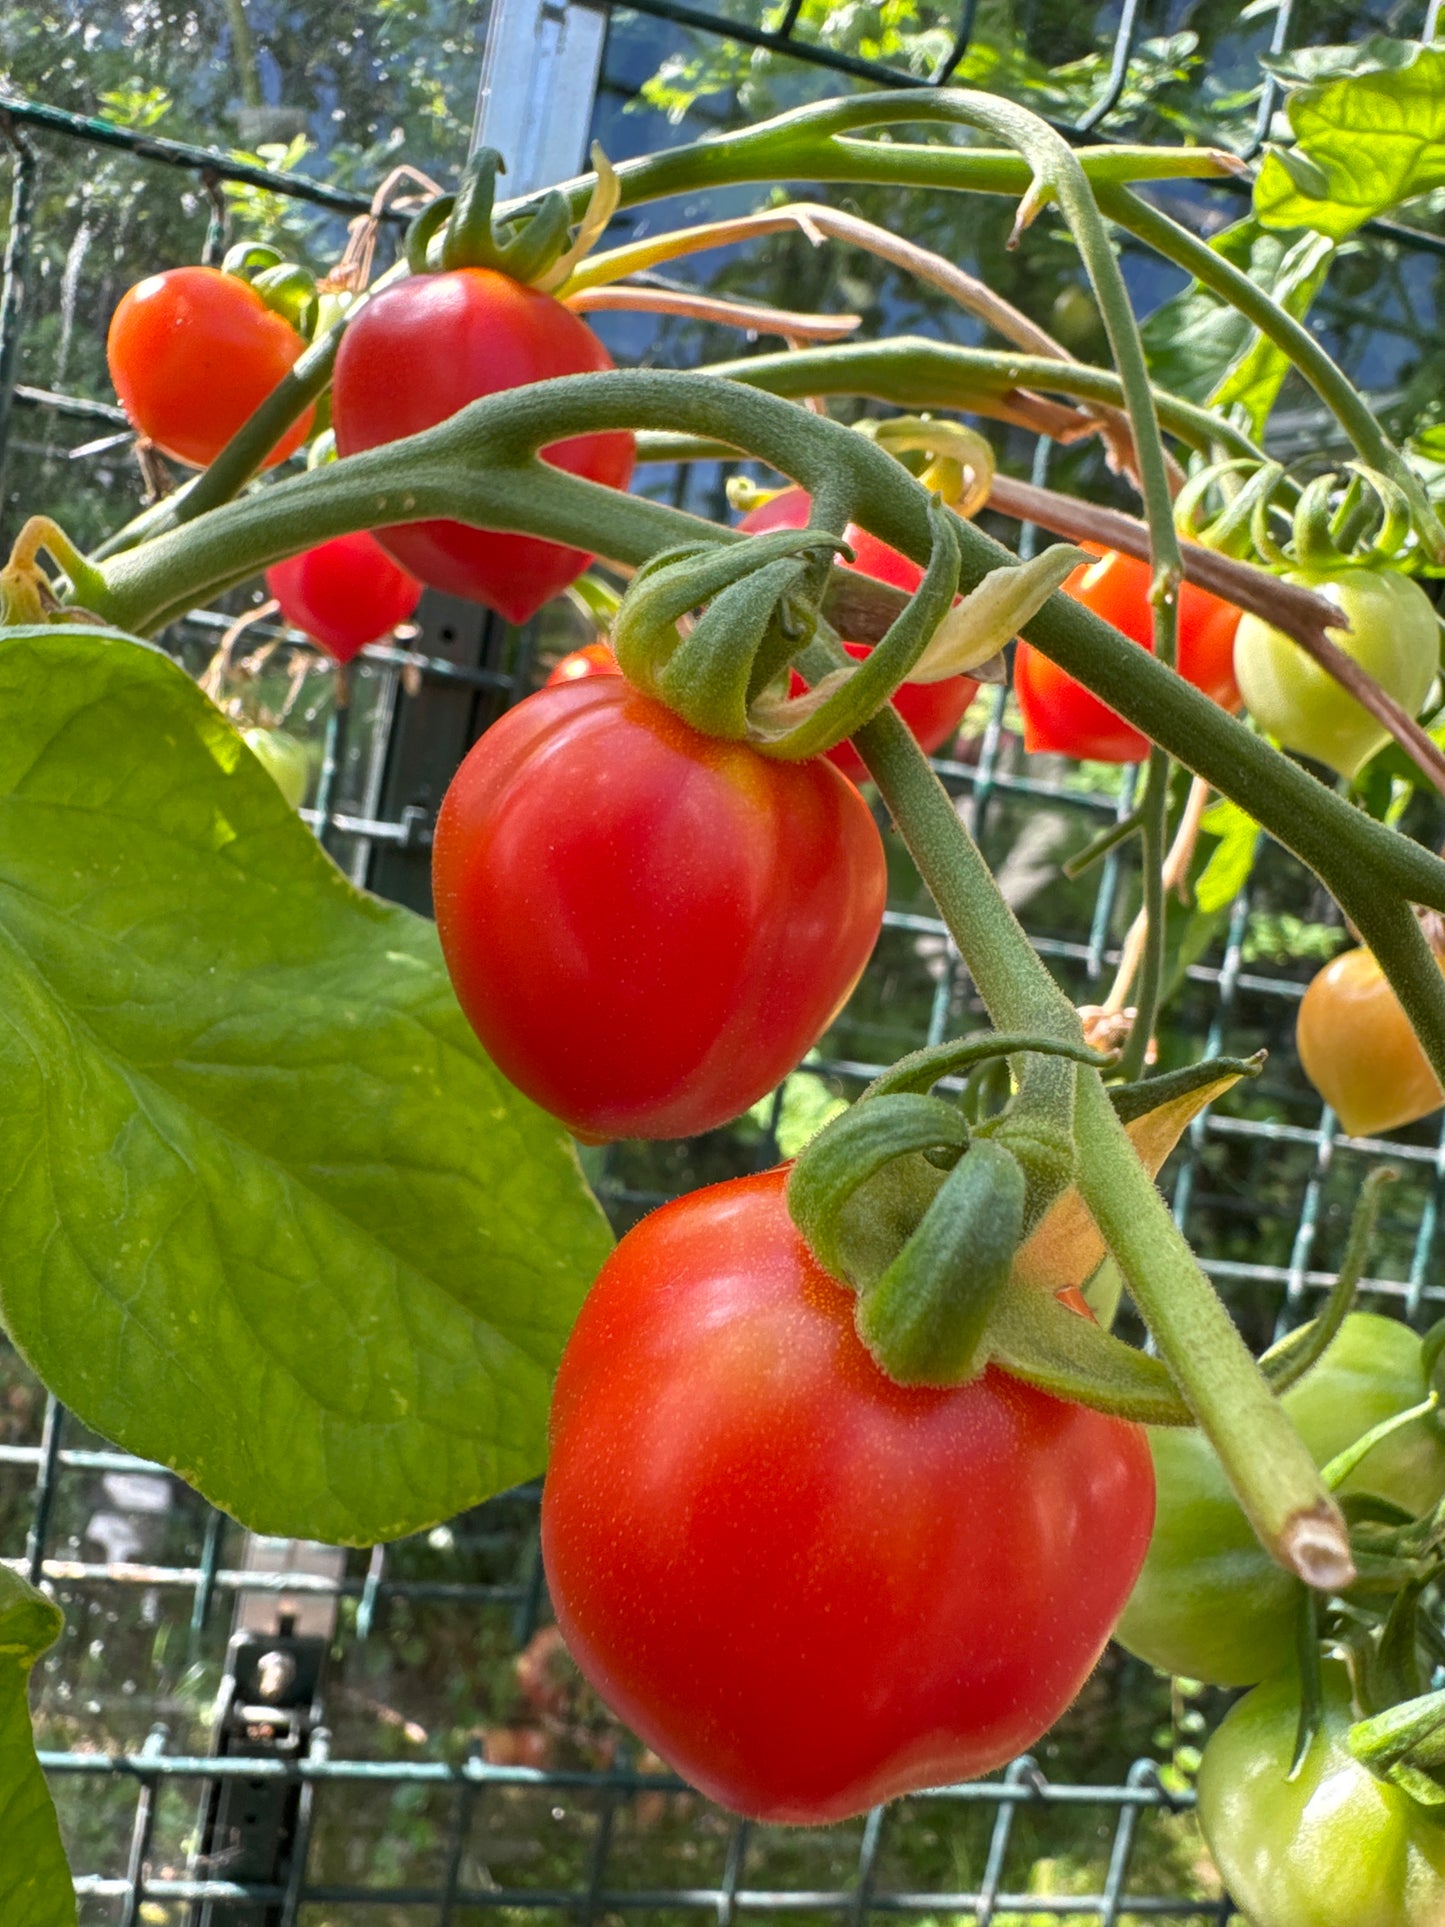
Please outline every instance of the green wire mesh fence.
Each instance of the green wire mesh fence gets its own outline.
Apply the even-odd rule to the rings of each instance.
[[[743,1824],[708,1807],[621,1732],[569,1671],[548,1624],[531,1487],[401,1544],[361,1553],[254,1540],[161,1469],[112,1450],[46,1397],[13,1354],[0,1350],[0,1555],[56,1592],[69,1626],[39,1677],[37,1723],[88,1927],[460,1926],[467,1922],[963,1920],[1026,1927],[1053,1920],[1223,1922],[1231,1916],[1192,1826],[1190,1771],[1208,1700],[1112,1652],[1062,1727],[997,1779],[917,1796],[839,1828],[796,1831]],[[241,158],[207,139],[204,76],[215,50],[176,28],[203,16],[166,4],[148,52],[115,28],[88,48],[125,82],[87,92],[85,48],[70,63],[28,37],[26,8],[0,29],[0,151],[11,171],[0,312],[0,517],[45,506],[90,540],[134,510],[130,431],[107,395],[98,343],[121,288],[172,258],[217,257],[229,233],[263,223],[326,260],[397,148],[376,113],[352,146],[300,148],[285,109],[244,91],[249,122],[279,142]],[[592,126],[613,159],[853,85],[997,84],[1023,92],[1069,132],[1099,140],[1180,125],[1251,155],[1280,103],[1268,59],[1374,32],[1433,35],[1442,4],[1247,7],[1141,0],[1094,7],[1043,0],[841,15],[805,0],[716,14],[678,0],[640,0],[610,17]],[[1424,1324],[1445,1299],[1438,1254],[1445,1148],[1437,1119],[1378,1142],[1344,1139],[1299,1072],[1292,1046],[1295,1005],[1339,923],[1310,877],[1267,847],[1242,893],[1218,912],[1176,911],[1175,995],[1160,1031],[1161,1064],[1269,1049],[1265,1073],[1196,1120],[1167,1176],[1175,1214],[1257,1347],[1300,1317],[1331,1277],[1360,1180],[1382,1158],[1398,1168],[1363,1302]],[[415,632],[364,653],[344,703],[324,673],[305,676],[295,714],[316,751],[307,818],[356,881],[425,908],[430,822],[469,742],[580,636],[561,604],[518,633],[470,605],[429,595]],[[1131,807],[1133,774],[1023,755],[1007,692],[984,690],[940,770],[1037,945],[1079,1002],[1098,1001],[1138,898],[1134,871],[1117,850],[1072,882],[1059,864]],[[894,852],[890,906],[875,963],[818,1055],[748,1120],[690,1144],[612,1146],[588,1167],[620,1230],[667,1195],[777,1161],[827,1110],[903,1052],[966,1027],[979,1009],[966,973],[905,859]],[[1388,418],[1438,387],[1440,233],[1383,222],[1337,267],[1317,325]],[[344,59],[317,53],[309,126],[361,123],[390,84],[429,104],[406,131],[405,158],[446,174],[464,146],[480,46],[463,0],[406,0],[368,43],[371,109]],[[873,323],[944,332],[966,326],[878,273],[853,279],[800,246],[710,264],[713,284],[858,306]],[[1058,449],[1010,430],[997,435],[1003,467],[1125,502],[1092,450]],[[727,337],[636,317],[603,317],[619,358],[680,362],[737,351]],[[1035,269],[1006,263],[1003,224],[947,244],[1055,304],[1078,268],[1040,235]],[[225,12],[230,55],[240,27],[289,50],[334,36],[326,10],[248,5]],[[261,624],[246,632],[261,687],[283,689],[314,660],[301,640]],[[726,514],[718,469],[645,470],[641,486],[706,513]],[[245,596],[177,625],[165,641],[200,670]],[[1174,188],[1171,208],[1211,232],[1245,210],[1227,184]],[[1300,398],[1276,422],[1278,452],[1328,448],[1328,429]],[[1128,256],[1141,309],[1178,285]],[[1439,801],[1416,797],[1409,828],[1438,843]],[[430,36],[410,68],[385,32]],[[900,199],[898,227],[937,213]]]

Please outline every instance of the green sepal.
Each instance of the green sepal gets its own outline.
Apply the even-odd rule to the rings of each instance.
[[[1061,1398],[1140,1423],[1167,1426],[1188,1426],[1195,1421],[1162,1360],[1125,1343],[1066,1305],[1050,1291],[1014,1284],[998,1299],[990,1325],[989,1350],[991,1359],[1010,1374]]]
[[[925,575],[908,603],[867,657],[835,684],[831,676],[802,696],[760,701],[753,706],[750,739],[762,754],[785,760],[799,760],[825,753],[863,727],[892,696],[925,652],[957,594],[960,552],[952,517],[935,496],[929,506],[932,547]]]
[[[961,1113],[942,1099],[901,1093],[854,1106],[827,1125],[804,1150],[789,1175],[786,1194],[790,1214],[819,1263],[834,1277],[864,1291],[892,1265],[926,1213],[944,1180],[940,1169],[923,1154],[940,1151],[963,1155],[972,1140],[969,1126]]]
[[[1318,1363],[1338,1334],[1354,1302],[1358,1285],[1364,1272],[1379,1211],[1380,1191],[1398,1175],[1389,1167],[1379,1167],[1367,1176],[1356,1204],[1344,1259],[1323,1309],[1316,1318],[1285,1335],[1259,1358],[1260,1369],[1277,1395],[1299,1381]]]
[[[451,215],[456,203],[456,195],[438,195],[418,212],[408,225],[403,246],[404,257],[411,275],[420,275],[434,271],[440,267],[438,235]]]
[[[1300,1702],[1293,1753],[1286,1779],[1292,1781],[1298,1777],[1322,1723],[1324,1714],[1324,1689],[1319,1646],[1319,1595],[1313,1587],[1298,1586],[1296,1590],[1295,1619],[1295,1641],[1300,1693]]]
[[[309,340],[316,320],[318,301],[315,279],[305,268],[295,263],[282,263],[255,276],[251,284],[268,309],[283,319]]]
[[[949,1172],[914,1233],[882,1275],[859,1293],[854,1317],[859,1335],[882,1370],[897,1383],[948,1386],[974,1378],[987,1362],[990,1320],[997,1300],[1006,1286],[1022,1227],[1026,1182],[1022,1167],[1001,1145],[977,1138]]]
[[[1226,1079],[1231,1081],[1259,1076],[1265,1060],[1263,1051],[1248,1058],[1210,1058],[1157,1077],[1111,1087],[1108,1094],[1116,1114],[1126,1125],[1197,1091]]]
[[[496,182],[506,166],[497,150],[483,146],[469,159],[440,243],[439,264],[443,272],[477,267],[502,273],[526,284],[552,267],[566,247],[571,224],[571,208],[568,198],[556,189],[545,195],[535,209],[518,221],[499,227],[494,221]]]
[[[987,1061],[1028,1052],[1062,1057],[1097,1068],[1106,1068],[1114,1059],[1113,1054],[1099,1053],[1082,1044],[1033,1033],[1000,1033],[991,1031],[978,1033],[914,1051],[896,1062],[860,1093],[859,1104],[886,1094],[909,1092],[925,1093],[944,1078],[964,1073]]]
[[[284,257],[274,245],[252,240],[238,242],[227,250],[220,264],[222,272],[240,279],[250,281],[255,274],[276,268],[284,263]]]
[[[762,657],[764,674],[772,670],[779,627],[795,653],[809,638],[813,617],[794,594],[805,579],[807,559],[821,551],[852,556],[842,540],[817,529],[771,531],[731,543],[692,543],[662,552],[638,568],[613,623],[613,644],[622,673],[704,733],[739,741],[749,733],[747,708]],[[704,611],[686,639],[679,634],[677,623],[699,607]]]
[[[1353,1723],[1347,1735],[1350,1754],[1377,1777],[1394,1784],[1427,1807],[1445,1806],[1445,1791],[1432,1775],[1445,1764],[1445,1692],[1432,1692],[1391,1706],[1387,1710]]]

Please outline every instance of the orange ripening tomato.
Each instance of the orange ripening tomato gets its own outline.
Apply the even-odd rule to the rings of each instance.
[[[1014,667],[1014,689],[1023,718],[1025,747],[1030,751],[1049,751],[1084,759],[1121,763],[1142,761],[1149,753],[1148,739],[1086,688],[1025,641],[1018,642]],[[1178,674],[1229,711],[1237,708],[1241,700],[1233,669],[1233,643],[1241,611],[1187,582],[1180,590],[1176,658]],[[1101,559],[1076,569],[1062,585],[1063,591],[1152,653],[1150,565],[1134,557],[1084,544]]]
[[[1362,947],[1346,951],[1329,962],[1308,985],[1298,1014],[1296,1039],[1300,1061],[1309,1079],[1351,1136],[1374,1135],[1423,1118],[1440,1108],[1445,1096],[1404,1010],[1372,952]]]
[[[183,266],[146,278],[125,293],[112,318],[106,344],[107,362],[118,397],[132,425],[167,455],[197,468],[208,465],[288,373],[306,346],[301,334],[282,317],[268,309],[254,287],[238,277],[208,266]],[[309,434],[314,412],[310,406],[273,447],[263,466],[272,467],[292,453]]]

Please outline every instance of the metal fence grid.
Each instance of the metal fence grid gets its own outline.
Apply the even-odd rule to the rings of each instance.
[[[574,1684],[548,1715],[555,1749],[546,1765],[511,1760],[472,1707],[446,1705],[445,1667],[511,1705],[514,1654],[538,1652],[547,1617],[535,1525],[536,1488],[526,1488],[417,1539],[351,1556],[333,1574],[282,1568],[262,1580],[242,1562],[240,1531],[161,1469],[109,1448],[39,1391],[13,1354],[0,1353],[0,1553],[60,1597],[71,1623],[44,1673],[39,1718],[86,1923],[337,1927],[353,1920],[444,1927],[490,1918],[543,1921],[916,1918],[1034,1927],[1047,1920],[1225,1922],[1231,1909],[1178,1841],[1192,1797],[1168,1753],[1194,1720],[1145,1669],[1112,1655],[1064,1731],[997,1779],[918,1796],[840,1828],[801,1832],[752,1826],[711,1810],[603,1720]],[[1172,1169],[1173,1210],[1256,1343],[1295,1320],[1332,1275],[1352,1199],[1368,1167],[1386,1156],[1399,1169],[1365,1301],[1424,1322],[1445,1298],[1437,1257],[1445,1135],[1429,1123],[1384,1142],[1343,1139],[1298,1072],[1289,1040],[1304,974],[1272,960],[1246,891],[1213,945],[1189,966],[1169,1034],[1211,1054],[1273,1049],[1265,1076],[1195,1122]],[[324,711],[325,753],[310,819],[355,879],[424,908],[429,821],[451,769],[487,722],[536,683],[539,663],[571,643],[559,614],[519,635],[467,605],[430,597],[414,644],[367,651],[350,708]],[[956,759],[936,766],[1013,892],[1035,943],[1082,1002],[1108,980],[1131,887],[1129,867],[1110,854],[1077,886],[1058,879],[1057,859],[1129,806],[1131,780],[1093,785],[1056,759],[1023,759],[1001,690],[983,700]],[[117,149],[159,193],[175,180],[209,211],[206,255],[216,258],[226,229],[224,183],[249,183],[345,217],[366,204],[347,190],[30,101],[0,99],[0,143],[12,177],[0,304],[0,453],[21,419],[82,438],[65,454],[96,465],[128,434],[114,405],[27,379],[26,292],[38,171],[52,145],[78,142]],[[324,1717],[295,1757],[210,1755],[207,1713],[220,1674],[228,1608],[263,1595],[330,1605],[335,1661]],[[944,928],[905,878],[891,900],[877,961],[812,1071],[836,1091],[854,1091],[893,1056],[965,1026],[977,1004]],[[896,69],[803,36],[803,0],[726,19],[678,0],[635,0],[612,26],[600,98],[630,94],[640,18],[740,42],[822,74],[875,84],[938,85],[956,72],[978,24],[978,0],[957,0],[946,51],[926,74]],[[620,1227],[678,1190],[775,1161],[782,1097],[764,1122],[686,1146],[611,1146],[594,1176]],[[286,1878],[257,1885],[195,1860],[198,1800],[220,1782],[298,1790]],[[1069,133],[1108,139],[1141,35],[1165,31],[1186,8],[1128,0],[1101,13],[1107,77]],[[1310,916],[1327,914],[1309,879],[1266,850],[1252,886]],[[1434,32],[1444,0],[1356,13],[1359,31]],[[1074,1778],[1076,1728],[1111,1722],[1113,1771]],[[176,649],[198,662],[229,617],[208,611],[173,633]],[[1276,54],[1315,30],[1295,0],[1281,0],[1266,43]],[[1380,223],[1385,258],[1445,252],[1441,237]],[[1276,82],[1263,76],[1239,151],[1255,152],[1278,104]],[[1009,438],[1008,457],[1045,479],[1050,449]],[[1086,1848],[1049,1879],[1064,1834]],[[929,1011],[926,1034],[895,1019],[902,1006]]]

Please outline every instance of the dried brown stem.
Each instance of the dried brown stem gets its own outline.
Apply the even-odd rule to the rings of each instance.
[[[1210,785],[1197,775],[1192,782],[1176,834],[1161,870],[1164,892],[1177,889],[1187,875],[1197,842],[1200,825],[1210,794]],[[1147,936],[1147,916],[1141,911],[1135,918],[1125,939],[1114,982],[1100,1010],[1110,1016],[1123,1012],[1143,955]]]
[[[861,317],[849,314],[829,315],[798,313],[679,290],[659,289],[635,285],[618,284],[582,290],[565,298],[563,305],[578,313],[603,310],[625,310],[677,315],[801,341],[830,341],[844,338],[861,327]]]
[[[571,281],[577,294],[660,261],[780,231],[800,230],[817,246],[829,237],[859,247],[938,289],[1025,352],[1065,361],[1073,359],[1059,342],[984,283],[937,254],[844,210],[808,203],[797,203],[650,238],[590,259]],[[1125,412],[1098,402],[1073,410],[1022,393],[1019,399],[1055,415],[1055,426],[1040,429],[1062,440],[1097,427],[1104,434],[1114,462],[1132,477],[1136,476],[1132,432]],[[1171,481],[1176,487],[1183,477],[1171,461]]]

